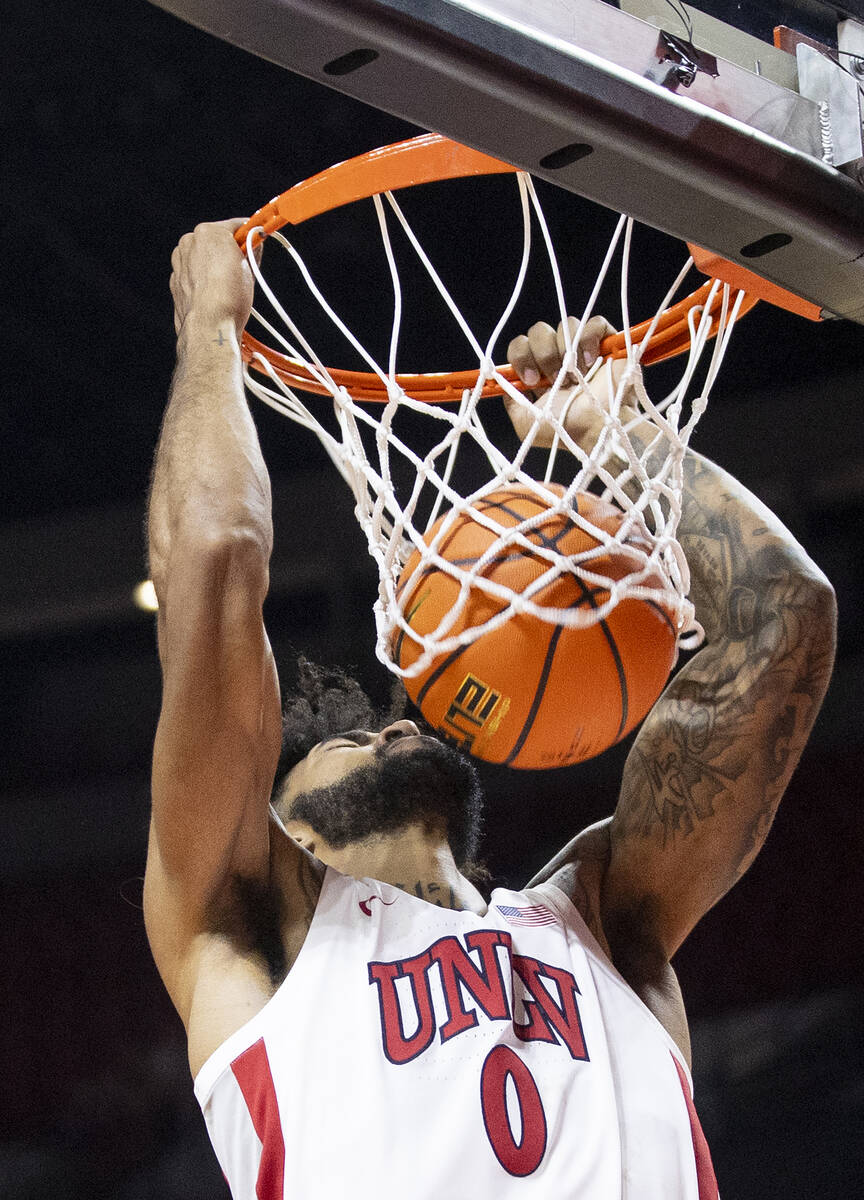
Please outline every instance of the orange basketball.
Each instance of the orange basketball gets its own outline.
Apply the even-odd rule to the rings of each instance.
[[[671,615],[654,602],[630,598],[621,601],[604,620],[585,628],[570,628],[524,614],[514,615],[499,628],[435,660],[425,672],[405,680],[406,691],[433,727],[444,737],[481,760],[522,768],[548,768],[568,765],[595,756],[620,740],[643,718],[666,683],[676,656],[676,629]],[[416,550],[406,564],[398,586],[411,588],[403,608],[409,626],[423,636],[432,633],[458,597],[459,583],[446,573],[430,567],[409,580],[421,557]],[[439,547],[441,557],[464,566],[477,562],[497,536],[465,514],[456,520]],[[548,560],[512,546],[504,555],[492,558],[481,574],[519,593],[549,568]],[[543,510],[543,501],[529,490],[516,486],[490,494],[475,505],[503,526],[514,526]],[[609,595],[566,572],[533,596],[535,604],[554,608],[599,607]],[[527,539],[571,556],[597,545],[597,540],[563,515],[552,515],[528,534]],[[449,634],[483,623],[504,607],[504,602],[475,588]],[[620,510],[588,493],[577,494],[577,512],[597,526],[614,533],[622,521]],[[591,562],[590,569],[615,581],[634,569],[635,556],[615,547]],[[397,629],[393,659],[404,668],[421,656],[418,644]],[[425,536],[430,543],[445,518],[441,517]],[[649,577],[645,586],[660,586],[659,577]],[[563,495],[558,484],[546,486]]]

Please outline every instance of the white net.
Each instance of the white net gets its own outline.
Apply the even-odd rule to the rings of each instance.
[[[372,197],[394,292],[387,364],[378,363],[327,301],[295,246],[279,232],[268,236],[287,252],[311,295],[385,388],[385,404],[361,403],[336,381],[264,278],[252,252],[254,229],[247,236],[247,254],[271,313],[252,310],[258,323],[291,359],[302,364],[332,397],[303,400],[259,353],[245,378],[250,391],[271,407],[315,433],[355,496],[356,515],[379,573],[379,595],[374,607],[378,658],[395,674],[408,678],[426,671],[433,661],[499,627],[516,613],[564,627],[586,626],[603,620],[624,598],[641,598],[661,605],[673,619],[682,647],[697,645],[702,636],[688,597],[690,571],[676,536],[681,509],[684,453],[720,367],[743,295],[716,281],[707,302],[689,313],[691,343],[678,383],[656,404],[641,385],[641,361],[693,262],[688,258],[637,344],[630,335],[628,280],[632,221],[621,216],[595,283],[573,328],[551,236],[530,175],[516,174],[524,239],[514,285],[485,344],[474,335],[391,192]],[[397,378],[397,354],[403,317],[403,298],[390,224],[395,218],[471,349],[479,371],[477,382],[452,403],[432,403],[407,395]],[[552,279],[566,342],[562,366],[550,389],[536,403],[504,377],[492,358],[510,321],[528,271],[535,223]],[[616,257],[620,260],[621,326],[626,332],[627,367],[616,380],[611,359],[600,359],[584,374],[577,359],[578,340]],[[420,634],[405,615],[413,580],[434,569],[450,576],[458,588],[454,602],[435,629]],[[488,433],[490,407],[502,401],[480,395],[490,379],[527,426],[515,453],[507,453]],[[470,519],[490,532],[488,548],[472,563],[449,561],[442,549],[455,522]],[[512,591],[488,567],[504,555],[522,552],[542,561],[542,569],[522,592]],[[513,524],[502,523],[484,502],[494,493],[515,487],[538,498],[537,513]],[[590,547],[575,555],[563,554],[535,531],[559,516],[591,534]],[[553,607],[543,602],[551,584],[567,572],[580,579],[598,600],[591,606]],[[601,419],[594,445],[586,449],[568,428],[568,410],[576,395],[587,396]],[[618,528],[597,527],[575,510],[577,493],[592,492],[615,505],[622,515]],[[455,487],[453,468],[469,452],[472,469],[469,486]],[[406,667],[394,658],[395,641],[415,643],[417,655]],[[626,573],[613,579],[601,569],[620,550],[627,561]],[[472,616],[478,595],[490,598],[481,621]],[[711,344],[712,306],[720,310],[717,337]],[[551,485],[555,468],[566,477],[562,488]],[[696,371],[707,345],[712,345],[707,367]],[[402,577],[411,558],[411,579]]]

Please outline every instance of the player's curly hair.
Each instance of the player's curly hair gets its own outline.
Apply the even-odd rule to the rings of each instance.
[[[409,700],[399,680],[394,677],[389,704],[377,709],[356,679],[342,668],[313,663],[300,654],[297,660],[297,676],[294,688],[286,694],[283,704],[282,748],[279,767],[279,775],[284,775],[303,759],[316,743],[351,729],[378,730],[403,716]]]
[[[319,742],[350,729],[379,730],[404,716],[410,702],[399,678],[392,680],[389,703],[377,708],[357,680],[341,667],[316,664],[299,654],[296,664],[296,684],[286,693],[283,705],[282,748],[279,765],[276,794],[285,775]],[[484,863],[470,860],[456,863],[462,874],[485,894],[493,876]],[[410,716],[424,732],[434,733],[416,710]]]

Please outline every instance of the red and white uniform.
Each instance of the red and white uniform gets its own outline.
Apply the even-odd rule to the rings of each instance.
[[[463,1200],[716,1200],[717,1190],[708,1152],[692,1106],[689,1072],[671,1038],[610,964],[569,899],[551,883],[517,892],[496,888],[485,916],[436,907],[377,880],[350,878],[328,868],[307,939],[289,975],[267,1005],[210,1056],[194,1084],[220,1165],[236,1200]]]

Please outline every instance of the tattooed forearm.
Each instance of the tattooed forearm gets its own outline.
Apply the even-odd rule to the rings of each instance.
[[[693,834],[702,822],[716,814],[718,801],[741,803],[735,789],[740,780],[757,790],[763,801],[749,826],[759,831],[758,843],[765,838],[775,806],[801,751],[825,689],[831,658],[829,637],[825,645],[824,630],[813,629],[814,613],[809,589],[788,583],[774,599],[774,608],[746,638],[737,628],[700,652],[672,684],[634,746],[633,761],[628,763],[629,803],[622,808],[622,828],[642,834],[658,833],[664,844]]]
[[[827,687],[833,660],[835,611],[832,588],[776,516],[723,471],[696,455],[688,455],[679,536],[691,570],[691,596],[708,642],[678,673],[648,716],[628,758],[612,828],[613,866],[625,906],[643,894],[656,898],[664,945],[673,949],[700,917],[749,866],[765,839],[781,797],[803,749]]]
[[[685,460],[685,484],[679,537],[691,571],[691,598],[709,638],[724,635],[734,642],[746,640],[771,621],[787,601],[787,590],[795,588],[796,568],[803,564],[804,556],[773,515],[743,503],[744,489],[724,486],[726,482],[719,470],[693,454]]]

